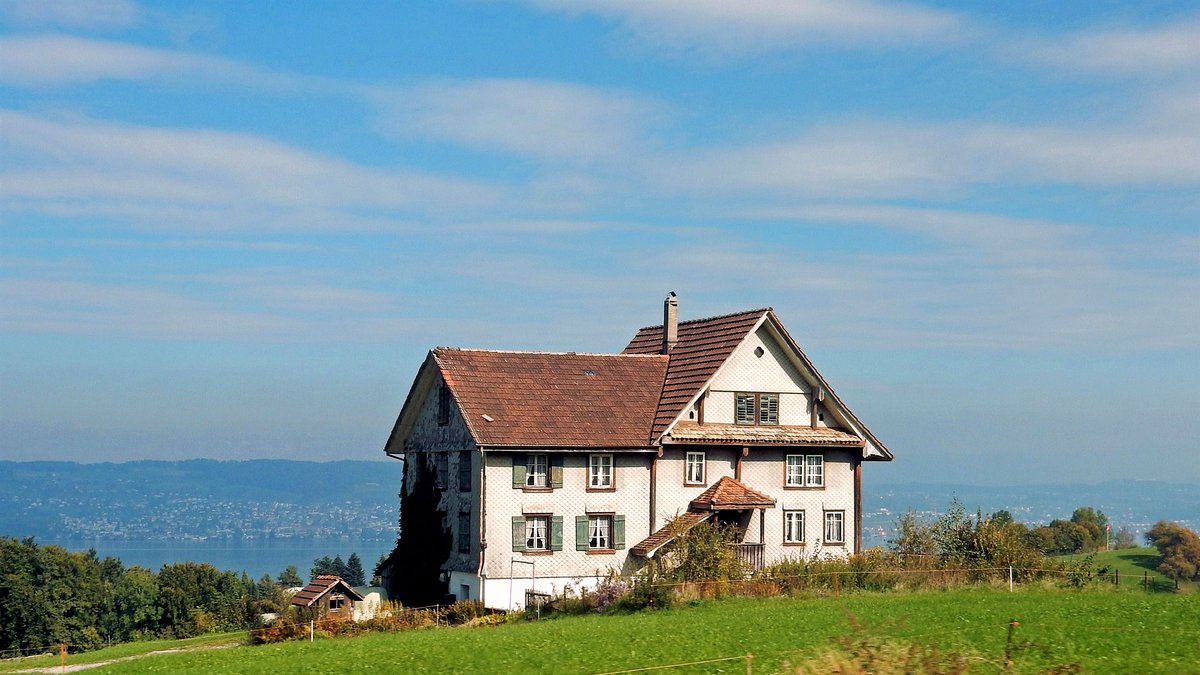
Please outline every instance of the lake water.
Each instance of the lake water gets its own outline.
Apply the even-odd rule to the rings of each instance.
[[[108,556],[119,558],[126,566],[136,565],[156,571],[164,564],[187,561],[209,563],[222,570],[245,571],[256,580],[264,574],[276,576],[289,565],[295,565],[301,577],[307,579],[314,560],[321,557],[341,555],[344,561],[357,551],[368,578],[381,554],[391,552],[395,541],[340,539],[223,540],[174,542],[160,541],[137,541],[125,539],[49,539],[37,538],[39,544],[55,544],[73,551],[94,548],[101,558]]]

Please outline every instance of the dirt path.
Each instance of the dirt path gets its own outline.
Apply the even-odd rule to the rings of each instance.
[[[164,649],[140,654],[100,661],[85,663],[73,664],[69,663],[70,657],[66,666],[55,666],[41,667],[10,671],[12,673],[42,673],[47,674],[75,672],[108,665],[119,662],[133,660],[155,655],[193,651],[223,649],[238,646],[237,642],[211,645],[202,645],[193,647]]]

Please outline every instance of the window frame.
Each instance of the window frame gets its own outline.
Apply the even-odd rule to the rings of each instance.
[[[448,477],[449,467],[449,453],[446,451],[438,451],[434,453],[435,477],[435,484],[438,490],[444,490],[448,488],[449,481]]]
[[[805,510],[784,510],[783,537],[783,545],[802,545],[806,543],[806,519]],[[794,531],[795,529],[799,529],[799,538],[789,538],[789,533]],[[790,520],[798,520],[799,524],[798,528],[791,527]]]
[[[473,489],[473,481],[472,477],[473,473],[472,460],[472,456],[470,451],[464,450],[458,453],[457,467],[458,479],[458,488],[460,492],[471,492]]]
[[[546,514],[524,514],[525,528],[525,552],[534,554],[551,553],[551,538],[550,534],[551,522],[551,516]],[[536,532],[534,525],[541,522],[542,527],[541,532],[542,542],[542,546],[534,546],[529,544]]]
[[[524,486],[526,489],[541,490],[550,488],[550,466],[548,454],[544,453],[530,453],[526,455],[526,477]],[[540,462],[541,470],[540,474],[537,469]],[[540,482],[537,481],[539,475],[540,477]]]
[[[594,453],[588,455],[586,492],[610,491],[615,491],[615,459],[613,453]],[[597,484],[597,478],[606,478],[603,483]]]
[[[588,532],[589,536],[588,551],[613,551],[613,518],[612,514],[588,514]],[[602,542],[606,545],[599,545],[595,543],[598,537],[603,537]]]
[[[824,545],[843,545],[846,543],[845,520],[845,510],[825,510],[823,520],[823,541]],[[836,521],[841,538],[839,539],[830,538],[830,523]]]
[[[437,423],[440,427],[449,425],[450,415],[451,392],[448,384],[444,381],[440,381],[439,386],[437,408]]]
[[[734,421],[736,425],[745,426],[779,426],[779,414],[781,403],[781,396],[779,392],[758,392],[740,391],[735,393],[734,412]],[[764,412],[769,414],[769,418],[765,421],[763,418]],[[743,402],[749,403],[749,408],[745,409]]]
[[[789,453],[785,455],[784,470],[784,488],[793,490],[806,489],[824,489],[826,485],[824,467],[825,461],[824,454],[811,454]],[[799,459],[798,465],[791,464],[794,457]],[[798,475],[794,475],[793,468],[798,469]]]
[[[460,512],[458,518],[458,532],[457,549],[459,553],[470,553],[471,545],[471,541],[470,512]]]
[[[588,512],[582,515],[577,515],[575,519],[576,550],[589,555],[610,555],[625,548],[625,515],[606,511],[600,512]],[[597,546],[593,548],[592,543],[595,539],[593,535],[595,526],[604,524],[607,531],[607,547]]]
[[[702,451],[687,451],[685,454],[685,474],[684,481],[685,485],[705,485],[706,475],[706,452]],[[699,479],[692,479],[693,457],[699,456],[699,461],[697,465],[699,468]]]

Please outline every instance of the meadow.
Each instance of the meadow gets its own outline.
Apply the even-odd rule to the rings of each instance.
[[[548,673],[601,673],[752,654],[754,673],[780,673],[832,647],[840,635],[867,647],[891,640],[937,646],[940,651],[961,653],[977,672],[1002,672],[1006,646],[1014,661],[1010,672],[1079,672],[1200,673],[1200,594],[1148,592],[1102,585],[1080,590],[1034,585],[1009,593],[1007,588],[979,587],[943,591],[863,592],[840,596],[751,598],[743,597],[694,602],[671,609],[624,614],[565,617],[474,628],[448,628],[155,655],[98,668],[96,673],[385,673],[462,673],[495,672]],[[657,671],[673,673],[747,672],[744,659]],[[1019,622],[1009,643],[1010,619]]]

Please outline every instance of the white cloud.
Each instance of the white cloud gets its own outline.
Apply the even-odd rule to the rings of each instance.
[[[447,140],[476,149],[507,152],[541,158],[565,159],[582,162],[613,158],[631,150],[656,112],[656,104],[627,92],[552,81],[520,79],[481,79],[475,80],[435,82],[400,90],[377,90],[372,97],[379,110],[379,126],[386,134],[403,137],[424,136]]]
[[[968,28],[963,20],[952,13],[915,4],[870,0],[742,0],[738,2],[723,0],[531,0],[533,5],[568,13],[593,13],[617,19],[643,42],[670,49],[685,49],[702,56],[761,51],[817,43],[850,43],[858,45],[899,45],[915,43],[939,43],[951,41]]]
[[[279,74],[253,67],[233,60],[198,53],[149,47],[121,42],[83,38],[59,34],[0,37],[0,83],[28,86],[61,86],[84,82],[111,80],[181,79],[198,77],[221,81],[232,81],[256,87],[293,88],[312,85],[316,80]]]
[[[1090,28],[1072,34],[1017,42],[1017,48],[1012,51],[1020,57],[1078,70],[1128,74],[1194,73],[1200,65],[1200,17],[1190,17],[1171,23],[1151,27],[1133,28]]]
[[[161,129],[104,123],[85,119],[49,120],[18,112],[0,111],[0,146],[4,151],[0,171],[0,204],[7,208],[66,214],[104,214],[146,220],[177,215],[181,220],[154,223],[157,227],[264,228],[368,229],[379,223],[391,225],[404,214],[476,208],[493,202],[500,195],[495,186],[413,170],[367,167],[256,136],[225,131]]]
[[[0,3],[0,13],[19,23],[35,25],[54,25],[88,29],[101,29],[120,28],[135,24],[140,19],[141,11],[138,5],[130,0],[6,0]]]

